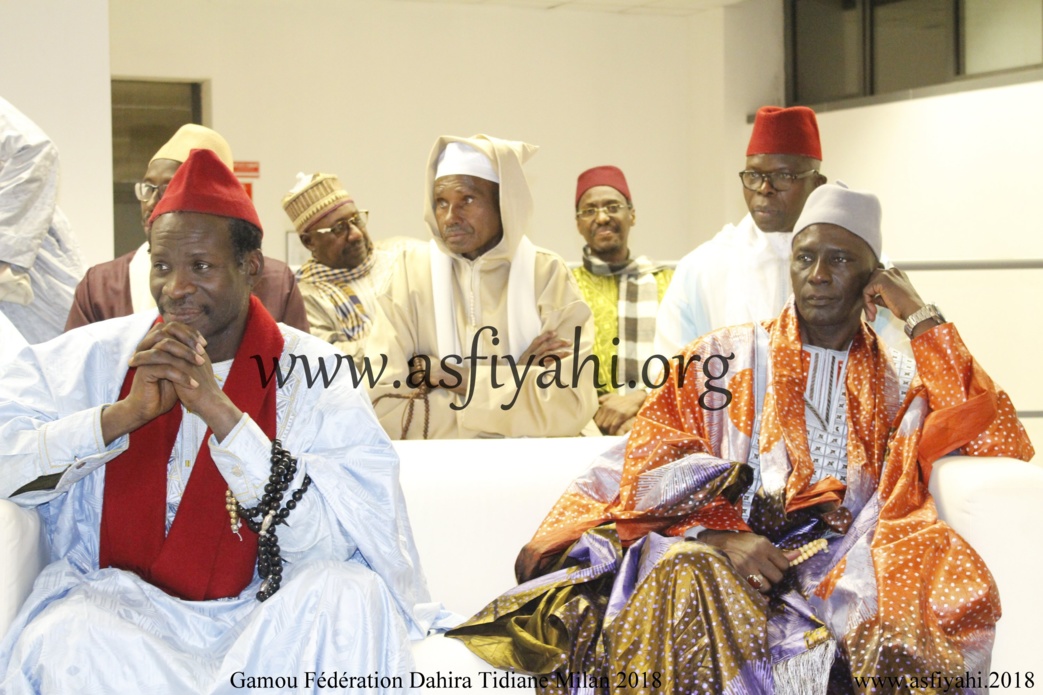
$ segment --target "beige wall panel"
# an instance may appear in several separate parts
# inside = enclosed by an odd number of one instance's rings
[[[1040,295],[1040,287],[1043,283],[1043,270],[990,270],[986,271],[913,271],[910,276],[918,292],[925,301],[936,303],[948,319],[954,323],[974,356],[998,384],[1008,392],[1019,411],[1043,411],[1043,367],[1040,363],[1040,346],[1043,342],[1043,324],[1033,317],[1032,307]]]
[[[254,195],[266,232],[265,253],[284,258],[283,234],[290,224],[278,203],[299,170],[337,172],[360,206],[371,210],[371,229],[377,237],[403,235],[428,238],[422,218],[424,165],[437,135],[485,133],[533,142],[543,148],[527,166],[536,204],[533,241],[578,261],[582,243],[572,218],[576,175],[589,166],[614,163],[626,171],[639,213],[633,244],[639,252],[666,258],[677,258],[692,246],[687,238],[696,202],[690,195],[694,61],[689,18],[480,6],[358,0],[222,0],[184,0],[173,13],[168,2],[113,0],[111,10],[112,68],[114,76],[160,79],[210,80],[212,126],[228,138],[237,159],[261,162]]]
[[[4,29],[0,47],[0,95],[28,116],[47,133],[58,148],[61,157],[62,177],[59,201],[78,239],[86,263],[91,264],[112,258],[113,219],[112,210],[112,173],[108,0],[0,0],[0,25]]]

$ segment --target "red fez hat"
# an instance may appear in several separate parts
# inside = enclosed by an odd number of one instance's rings
[[[623,194],[627,201],[631,203],[631,195],[623,172],[615,166],[598,166],[585,171],[578,176],[575,202],[576,206],[585,192],[591,188],[603,185],[610,186]]]
[[[747,156],[762,154],[779,154],[803,156],[818,160],[822,159],[820,140],[816,116],[813,110],[804,106],[785,108],[773,106],[764,106],[757,111],[747,152]]]
[[[213,151],[204,149],[193,149],[172,178],[164,195],[154,209],[149,219],[150,226],[159,215],[172,212],[196,212],[244,220],[261,229],[261,224],[254,206],[241,183]]]

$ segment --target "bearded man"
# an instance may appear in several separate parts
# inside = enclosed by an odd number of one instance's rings
[[[594,421],[605,435],[620,435],[630,431],[637,413],[649,392],[644,380],[650,378],[646,365],[652,354],[657,310],[673,276],[673,270],[653,262],[644,256],[632,257],[629,245],[631,231],[636,222],[636,212],[625,176],[617,166],[598,166],[585,171],[578,177],[576,193],[576,222],[578,231],[585,242],[582,266],[572,270],[585,300],[591,308],[595,323],[594,354],[599,360],[598,382],[599,406]]]

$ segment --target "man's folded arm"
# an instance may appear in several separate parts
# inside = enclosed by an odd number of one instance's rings
[[[375,378],[386,358],[386,365],[376,385],[371,388],[365,382],[359,386],[368,390],[372,404],[381,424],[393,439],[405,438],[402,429],[406,407],[412,407],[415,414],[408,430],[412,438],[421,438],[425,419],[429,421],[431,433],[457,432],[457,411],[450,409],[449,404],[456,401],[455,393],[443,388],[430,389],[426,397],[430,408],[421,399],[409,400],[418,390],[409,384],[410,361],[417,352],[419,341],[414,324],[408,314],[412,307],[400,298],[409,294],[404,293],[395,297],[388,295],[382,296],[374,311],[374,323],[366,343],[365,354],[369,359],[371,372]],[[440,357],[427,354],[432,368],[438,365]]]
[[[496,377],[501,386],[493,388],[491,366],[483,364],[473,371],[474,393],[467,407],[460,412],[461,424],[474,431],[497,433],[508,437],[531,436],[578,436],[597,411],[598,403],[594,382],[597,372],[592,361],[583,363],[593,352],[594,321],[589,306],[580,298],[576,289],[574,301],[557,310],[544,312],[540,333],[551,331],[560,339],[569,342],[568,355],[560,360],[559,378],[555,378],[554,370],[533,364],[519,387],[512,371],[504,358],[498,358]],[[576,354],[584,367],[582,373],[576,375]],[[578,350],[574,344],[577,326],[580,330]],[[520,377],[523,373],[525,364],[515,366]]]
[[[248,509],[258,505],[265,493],[264,488],[269,481],[271,466],[272,443],[257,424],[245,413],[242,418],[224,440],[219,443],[212,434],[208,443],[215,464],[241,506]],[[289,561],[297,554],[323,546],[320,551],[323,556],[333,559],[347,559],[348,553],[347,530],[336,527],[336,520],[329,514],[319,491],[310,485],[301,500],[289,514],[285,524],[276,527],[281,550]],[[308,458],[302,452],[289,450],[291,457],[297,458],[297,472],[288,489],[283,492],[282,506],[301,487],[308,472]]]

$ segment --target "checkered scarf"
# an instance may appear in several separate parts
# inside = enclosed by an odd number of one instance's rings
[[[306,261],[297,272],[297,281],[311,283],[335,308],[340,321],[342,331],[348,340],[357,340],[367,333],[372,321],[360,299],[351,287],[350,283],[369,274],[373,269],[376,259],[374,254],[370,253],[365,262],[351,269],[336,269],[317,262],[313,258]]]
[[[619,282],[618,305],[618,340],[617,383],[624,383],[619,392],[625,394],[643,387],[642,366],[654,351],[655,321],[658,308],[658,287],[654,274],[663,268],[643,256],[632,258],[621,264],[609,264],[592,255],[589,246],[583,248],[583,266],[593,275],[618,277]],[[655,378],[656,374],[649,374],[649,378]],[[629,387],[631,382],[635,384],[634,388]]]

